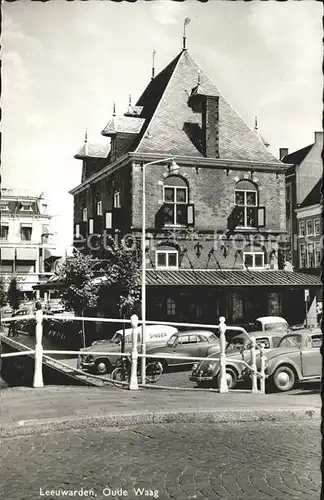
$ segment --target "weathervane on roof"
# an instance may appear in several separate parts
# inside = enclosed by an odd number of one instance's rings
[[[114,101],[113,103],[113,117],[117,116],[116,115],[116,105]]]
[[[88,154],[88,140],[87,127],[85,130],[84,144],[85,152],[85,156],[89,155]]]
[[[156,51],[154,48],[152,55],[152,75],[151,80],[153,80],[155,76],[155,59]]]
[[[131,94],[129,94],[128,109],[128,113],[131,113],[132,111],[132,101]]]
[[[190,18],[186,17],[188,18],[185,18],[184,23],[183,41],[183,50],[186,50],[186,27],[190,22]]]

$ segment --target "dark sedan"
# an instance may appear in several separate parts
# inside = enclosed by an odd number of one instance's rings
[[[201,330],[193,330],[175,333],[175,334],[171,336],[166,346],[151,348],[147,350],[147,354],[152,355],[156,355],[156,358],[162,363],[164,370],[171,366],[193,365],[195,358],[204,357],[211,353],[218,353],[220,349],[219,338],[211,331],[205,330]],[[179,357],[187,357],[194,358],[190,360],[179,359]]]

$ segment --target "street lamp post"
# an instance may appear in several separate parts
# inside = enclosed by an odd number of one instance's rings
[[[146,365],[146,295],[146,182],[145,171],[146,167],[155,164],[171,161],[171,166],[169,170],[174,172],[179,168],[176,164],[173,157],[169,158],[159,159],[142,165],[142,243],[141,247],[142,253],[142,268],[141,291],[141,307],[142,329],[142,340],[141,351],[143,356],[141,366],[141,381],[143,385],[145,385]]]

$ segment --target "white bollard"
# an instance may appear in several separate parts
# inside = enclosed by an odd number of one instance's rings
[[[43,313],[41,308],[36,310],[36,323],[35,334],[36,338],[35,351],[35,364],[34,373],[33,388],[39,388],[44,387],[43,378],[42,364],[43,356],[42,337],[43,333],[43,327],[42,323],[43,319]]]
[[[264,344],[261,344],[260,349],[260,392],[261,394],[265,394],[265,377],[266,359],[267,359],[264,353]]]
[[[138,390],[138,385],[137,370],[138,362],[137,339],[138,316],[134,314],[134,315],[131,316],[132,338],[132,344],[131,367],[131,373],[129,383],[129,390]]]
[[[251,360],[252,380],[252,393],[258,393],[257,380],[257,375],[256,356],[256,339],[252,335],[251,340],[252,345],[251,348]]]
[[[219,392],[222,393],[227,393],[228,391],[227,381],[226,376],[226,356],[225,352],[226,346],[226,338],[225,333],[226,329],[225,318],[223,316],[219,318],[220,345],[220,375]]]

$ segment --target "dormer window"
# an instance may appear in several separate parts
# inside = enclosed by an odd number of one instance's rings
[[[7,212],[9,211],[9,207],[7,203],[4,203],[0,204],[0,211],[3,212]]]
[[[28,203],[20,203],[19,210],[22,212],[32,212],[33,210],[32,204]]]

